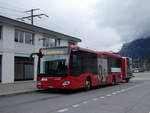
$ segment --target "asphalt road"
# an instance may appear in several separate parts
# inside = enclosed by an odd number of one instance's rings
[[[119,85],[111,86],[99,87],[101,88],[95,88],[91,90],[86,92],[82,91],[68,92],[70,91],[52,91],[48,90],[31,93],[11,96],[0,97],[0,113],[150,113],[150,73],[139,73],[134,75],[137,76],[133,79],[132,79],[130,83],[120,83]]]

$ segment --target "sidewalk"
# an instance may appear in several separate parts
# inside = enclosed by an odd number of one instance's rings
[[[0,96],[10,95],[15,94],[25,93],[37,91],[38,89],[36,87],[36,82],[34,81],[18,81],[18,82],[6,84],[1,84],[0,82]]]

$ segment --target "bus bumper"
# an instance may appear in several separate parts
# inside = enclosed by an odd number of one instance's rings
[[[51,77],[49,78],[38,78],[37,81],[37,88],[42,89],[46,88],[53,89],[75,89],[80,88],[80,85],[78,88],[78,86],[75,81],[69,78],[64,78],[66,79],[59,77],[61,78],[56,77],[58,78]]]

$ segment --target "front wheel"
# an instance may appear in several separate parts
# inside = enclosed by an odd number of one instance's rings
[[[126,83],[129,83],[130,79],[131,78],[126,78],[125,82],[126,80]]]
[[[91,89],[91,83],[89,78],[87,78],[85,82],[85,89],[86,91]]]

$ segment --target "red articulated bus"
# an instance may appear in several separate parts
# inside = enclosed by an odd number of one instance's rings
[[[38,55],[39,58],[38,63],[37,87],[38,88],[44,88],[65,89],[75,89],[84,88],[88,91],[91,87],[96,86],[107,84],[115,84],[123,81],[124,80],[129,81],[131,77],[127,72],[127,59],[115,54],[104,52],[100,52],[94,51],[87,49],[81,48],[77,46],[71,46],[67,47],[60,47],[46,48],[40,49],[39,53],[33,53],[33,55]]]

